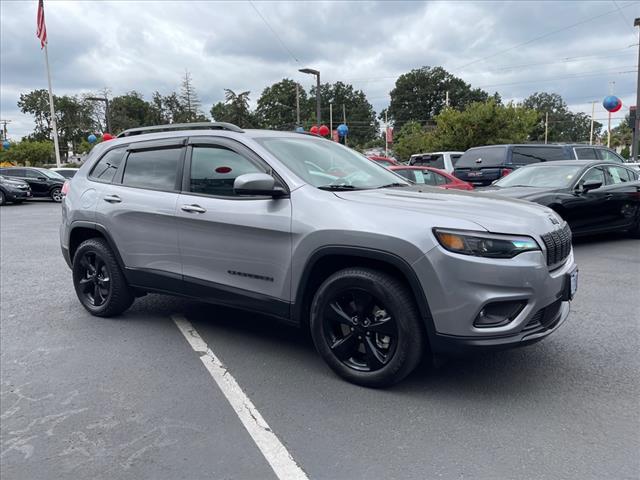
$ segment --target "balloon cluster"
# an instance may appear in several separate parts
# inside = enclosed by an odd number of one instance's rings
[[[2,144],[2,146],[4,150],[8,150],[10,147],[10,142],[8,140],[4,140]]]
[[[87,139],[90,144],[93,144],[97,142],[97,137],[95,134],[92,134],[88,135]],[[106,141],[111,140],[115,138],[114,136],[108,133],[103,133],[102,138],[103,141]]]
[[[348,126],[345,124],[340,124],[337,128],[338,135],[341,137],[346,137],[348,134],[348,130],[349,132]]]
[[[613,113],[619,111],[622,106],[622,102],[618,97],[612,95],[606,96],[603,101],[603,105],[605,109],[609,112]]]

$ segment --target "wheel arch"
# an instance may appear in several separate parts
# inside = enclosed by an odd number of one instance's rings
[[[91,238],[102,238],[106,241],[113,252],[121,269],[125,272],[125,266],[120,254],[113,239],[107,230],[102,225],[90,222],[76,221],[73,224],[69,234],[69,255],[71,264],[73,263],[73,259],[76,251],[82,242]]]
[[[346,246],[328,246],[317,249],[309,258],[304,268],[297,287],[292,305],[291,317],[297,323],[306,328],[309,321],[309,312],[312,300],[317,289],[324,280],[337,271],[350,267],[364,267],[380,270],[395,277],[408,287],[414,298],[424,325],[430,339],[435,330],[429,305],[420,281],[411,266],[402,258],[390,252],[360,247]]]

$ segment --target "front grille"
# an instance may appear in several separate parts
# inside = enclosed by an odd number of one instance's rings
[[[556,317],[562,305],[562,300],[559,299],[551,304],[538,310],[525,326],[523,330],[524,332],[536,329],[542,326],[544,329],[553,328],[555,325]]]
[[[542,235],[542,240],[544,241],[547,251],[547,265],[555,265],[563,261],[569,254],[571,250],[571,243],[572,235],[568,223],[565,227],[546,234]]]

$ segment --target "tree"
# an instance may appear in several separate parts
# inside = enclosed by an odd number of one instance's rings
[[[182,107],[182,113],[179,117],[179,122],[184,123],[207,120],[203,116],[200,111],[201,104],[194,86],[193,86],[190,72],[186,69],[179,96],[180,104]]]
[[[547,138],[548,142],[584,142],[590,139],[591,119],[583,113],[574,113],[569,110],[567,104],[558,93],[536,92],[521,102],[524,107],[538,112],[538,120],[531,134],[530,139],[536,141],[545,141],[545,118],[548,113],[548,127]],[[594,133],[599,132],[602,124],[594,122]]]
[[[110,101],[110,118],[112,133],[116,134],[127,129],[156,124],[153,106],[148,102],[144,100],[141,94],[135,91],[131,91],[123,95],[115,97]]]
[[[629,113],[627,113],[623,121],[618,125],[611,130],[611,146],[616,147],[621,146],[630,150],[633,140],[633,131],[630,125]],[[627,152],[627,158],[629,155]]]
[[[337,82],[333,84],[326,83],[321,85],[321,116],[324,124],[329,125],[330,109],[330,103],[333,103],[333,120],[334,128],[343,121],[343,104],[346,115],[347,124],[349,128],[348,140],[349,146],[362,145],[378,137],[379,125],[373,107],[362,90],[355,90],[352,85],[341,82]],[[310,113],[307,119],[307,125],[316,124],[316,87],[313,87],[309,96],[307,109]]]
[[[49,141],[38,141],[24,140],[17,143],[12,143],[9,149],[1,153],[0,162],[10,162],[15,165],[21,165],[38,166],[53,162],[54,157],[53,142]]]
[[[462,112],[451,108],[443,110],[435,119],[436,126],[432,131],[427,131],[416,122],[407,123],[403,128],[403,134],[395,146],[395,151],[401,159],[407,159],[412,154],[421,152],[455,150],[463,151],[469,148],[482,145],[513,143],[520,143],[525,142],[536,124],[538,117],[536,112],[514,104],[500,105],[492,99],[486,102],[477,102],[470,105]]]
[[[238,94],[229,89],[225,89],[225,102],[219,102],[213,105],[211,109],[211,115],[215,121],[232,123],[240,127],[247,128],[252,128],[255,124],[255,118],[249,108],[249,99],[250,91],[245,91]]]
[[[306,91],[298,84],[293,80],[285,78],[279,82],[275,83],[264,89],[260,97],[257,102],[257,108],[255,113],[255,117],[260,126],[267,129],[286,130],[292,130],[297,126],[296,109],[296,85],[298,86],[301,115],[301,119],[308,119],[311,113]]]
[[[449,106],[455,109],[463,109],[472,102],[483,102],[489,99],[488,93],[480,89],[474,89],[460,78],[456,77],[441,67],[433,67],[425,66],[401,75],[396,81],[395,86],[390,93],[391,100],[388,110],[388,117],[395,123],[396,127],[400,127],[409,121],[417,121],[423,124],[437,115],[445,108],[447,92],[449,93]],[[496,103],[500,103],[500,96],[496,93],[493,98]]]
[[[17,105],[20,109],[22,113],[30,114],[34,117],[35,129],[32,135],[32,139],[40,140],[49,139],[51,136],[51,119],[48,92],[44,88],[21,94]]]

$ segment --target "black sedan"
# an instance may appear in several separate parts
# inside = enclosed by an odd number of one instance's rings
[[[11,178],[0,175],[0,206],[6,203],[11,203],[18,204],[31,197],[32,193],[28,184],[21,180],[15,178]]]
[[[516,170],[496,182],[490,187],[477,190],[478,192],[496,194],[535,202],[550,207],[569,223],[574,235],[583,235],[613,231],[627,231],[636,236],[640,236],[640,172],[617,163],[598,161],[568,160],[533,164]]]

